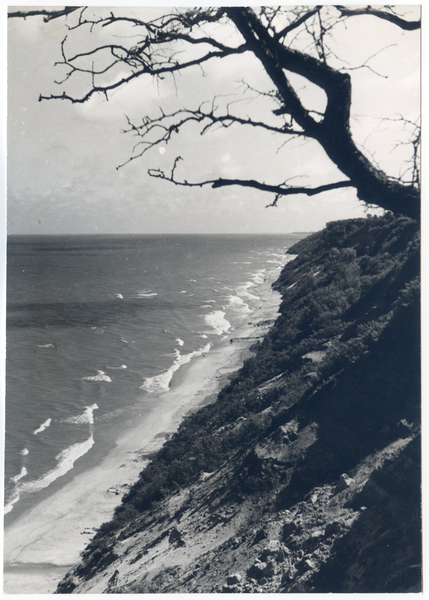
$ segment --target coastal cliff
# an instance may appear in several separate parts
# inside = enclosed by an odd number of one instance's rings
[[[253,346],[253,354],[212,402],[185,418],[179,429],[154,456],[116,510],[113,520],[102,525],[83,553],[81,562],[62,579],[56,593],[363,592],[421,592],[420,413],[419,227],[413,220],[388,214],[383,217],[332,222],[321,232],[308,236],[288,250],[297,257],[286,265],[274,287],[283,294],[279,317],[263,340]]]

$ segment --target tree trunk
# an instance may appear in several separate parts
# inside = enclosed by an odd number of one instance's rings
[[[252,10],[245,7],[227,9],[227,13],[245,39],[249,48],[261,62],[268,75],[275,85],[284,104],[284,111],[290,114],[307,136],[317,140],[333,163],[348,177],[352,186],[356,188],[358,197],[363,201],[393,212],[403,214],[417,220],[420,218],[420,195],[418,190],[410,185],[404,185],[398,180],[390,179],[385,173],[374,166],[355,145],[350,130],[351,83],[350,76],[333,69],[323,62],[313,57],[288,48],[271,36]],[[327,97],[327,104],[323,120],[317,123],[306,110],[286,77],[285,70],[300,74],[323,89]]]

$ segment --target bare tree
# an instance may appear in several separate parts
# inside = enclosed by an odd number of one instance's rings
[[[281,197],[296,194],[313,195],[335,189],[352,187],[362,201],[416,219],[420,217],[419,128],[410,138],[410,165],[401,176],[394,178],[387,175],[353,140],[350,121],[352,97],[351,75],[347,67],[341,67],[330,43],[336,27],[364,15],[389,22],[390,26],[407,32],[420,29],[420,21],[411,21],[391,7],[301,6],[296,7],[218,7],[170,11],[148,22],[132,16],[122,16],[112,13],[94,18],[89,16],[87,9],[74,7],[52,12],[41,11],[47,21],[74,12],[75,22],[68,21],[69,36],[62,41],[62,66],[68,71],[58,85],[67,85],[70,79],[86,76],[87,90],[80,95],[63,92],[48,96],[40,95],[40,100],[58,99],[75,103],[86,103],[96,94],[103,94],[107,100],[112,92],[140,77],[148,75],[159,80],[195,68],[203,70],[206,63],[235,55],[253,54],[260,62],[274,87],[269,91],[258,91],[245,84],[245,88],[264,98],[270,107],[272,118],[259,121],[243,114],[232,104],[218,103],[217,98],[197,107],[187,107],[168,113],[162,110],[159,116],[147,115],[137,124],[128,119],[128,131],[139,138],[130,161],[140,158],[148,151],[169,141],[191,123],[198,125],[202,134],[216,127],[244,126],[263,129],[279,135],[285,142],[296,137],[316,141],[343,175],[344,179],[313,187],[295,187],[286,181],[270,184],[261,181],[217,178],[191,182],[177,177],[180,156],[176,157],[169,173],[158,169],[148,169],[149,175],[183,186],[198,186],[209,185],[215,188],[234,185],[250,187],[274,194],[273,206]],[[101,31],[118,24],[130,25],[133,35],[119,44],[115,38],[78,52],[69,50],[69,38],[73,33]],[[293,77],[295,73],[324,92],[326,103],[322,111],[305,106]],[[9,17],[27,17],[30,13],[16,11]]]

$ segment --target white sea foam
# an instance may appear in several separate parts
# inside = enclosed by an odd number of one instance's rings
[[[14,481],[16,483],[21,479],[27,475],[27,469],[24,467],[22,467],[21,472],[17,475],[11,478],[13,482]]]
[[[42,345],[38,345],[39,348],[49,348],[54,347],[54,344],[50,343]]]
[[[20,497],[19,491],[16,488],[13,493],[12,497],[10,498],[8,503],[4,506],[4,514],[7,514],[12,511],[14,504],[19,501]]]
[[[251,312],[251,311],[247,303],[245,303],[243,299],[241,297],[232,295],[230,296],[229,297],[229,304],[234,308],[240,309],[241,311],[246,312]]]
[[[29,455],[29,450],[27,448],[23,448],[23,450],[21,450],[20,454],[23,456],[27,455],[28,453]]]
[[[93,381],[99,381],[110,382],[112,381],[110,377],[106,375],[103,371],[99,370],[98,369],[97,374],[98,375],[92,376],[83,377],[84,380]]]
[[[253,274],[252,278],[256,285],[260,285],[264,283],[265,272],[267,272],[264,270],[257,273]]]
[[[24,467],[22,467],[21,472],[17,475],[10,479],[15,483],[16,486],[11,497],[8,502],[4,507],[4,514],[7,514],[12,511],[14,504],[19,501],[20,497],[19,489],[21,489],[16,485],[18,481],[27,475],[27,469]]]
[[[116,293],[116,297],[119,299],[123,299],[123,295],[119,293]]]
[[[145,290],[142,290],[137,293],[137,297],[142,298],[146,298],[153,297],[158,295],[157,293],[153,292],[149,289]]]
[[[249,292],[249,289],[255,287],[255,283],[251,282],[246,282],[243,286],[239,288],[239,292],[240,296],[243,296],[247,298],[252,299],[259,300],[259,296],[256,295]]]
[[[183,290],[177,293],[184,294],[188,292],[185,290]]]
[[[174,351],[176,357],[174,362],[170,368],[162,374],[146,379],[141,387],[141,388],[150,393],[163,392],[169,391],[171,379],[176,371],[183,365],[191,361],[195,357],[200,356],[210,350],[211,344],[209,343],[200,349],[185,355],[181,355],[179,350]]]
[[[45,422],[41,424],[39,428],[38,428],[32,433],[35,435],[42,432],[48,427],[49,427],[52,421],[51,417],[50,419],[49,417]]]
[[[94,444],[93,434],[91,433],[90,437],[84,442],[74,444],[60,453],[55,457],[58,462],[57,466],[42,477],[35,481],[21,484],[18,488],[17,492],[23,491],[28,492],[37,492],[49,486],[54,481],[65,474],[72,469],[76,460],[88,452]]]
[[[180,345],[178,346],[182,346],[184,345],[184,341],[179,338],[178,337],[175,341]]]
[[[32,482],[25,482],[18,485],[18,481],[27,475],[27,470],[23,467],[20,474],[11,479],[17,484],[12,495],[4,509],[4,514],[11,512],[14,506],[20,499],[21,492],[37,492],[49,486],[54,481],[65,474],[72,469],[76,460],[88,452],[94,443],[93,435],[91,431],[91,436],[85,442],[75,444],[60,453],[55,457],[58,462],[56,467],[37,480]]]
[[[121,370],[129,368],[124,364],[118,367],[115,367],[107,366],[108,369],[115,370]],[[122,339],[121,341],[123,341]]]
[[[140,388],[144,390],[149,393],[164,392],[169,391],[170,387],[170,382],[173,376],[174,372],[171,368],[160,375],[149,378],[146,378],[144,382]]]
[[[207,333],[220,335],[225,332],[229,330],[231,326],[229,322],[224,318],[226,312],[219,311],[216,311],[204,316],[204,319],[208,325],[212,328],[212,331],[205,332]]]
[[[93,424],[94,422],[93,412],[99,408],[95,402],[93,405],[85,407],[84,412],[78,416],[66,418],[64,422],[75,424]]]

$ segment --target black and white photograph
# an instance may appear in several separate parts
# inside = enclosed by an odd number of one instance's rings
[[[4,469],[3,594],[397,594],[422,592],[422,515],[420,243],[421,175],[421,5],[316,5],[149,6],[7,6],[7,214]]]

